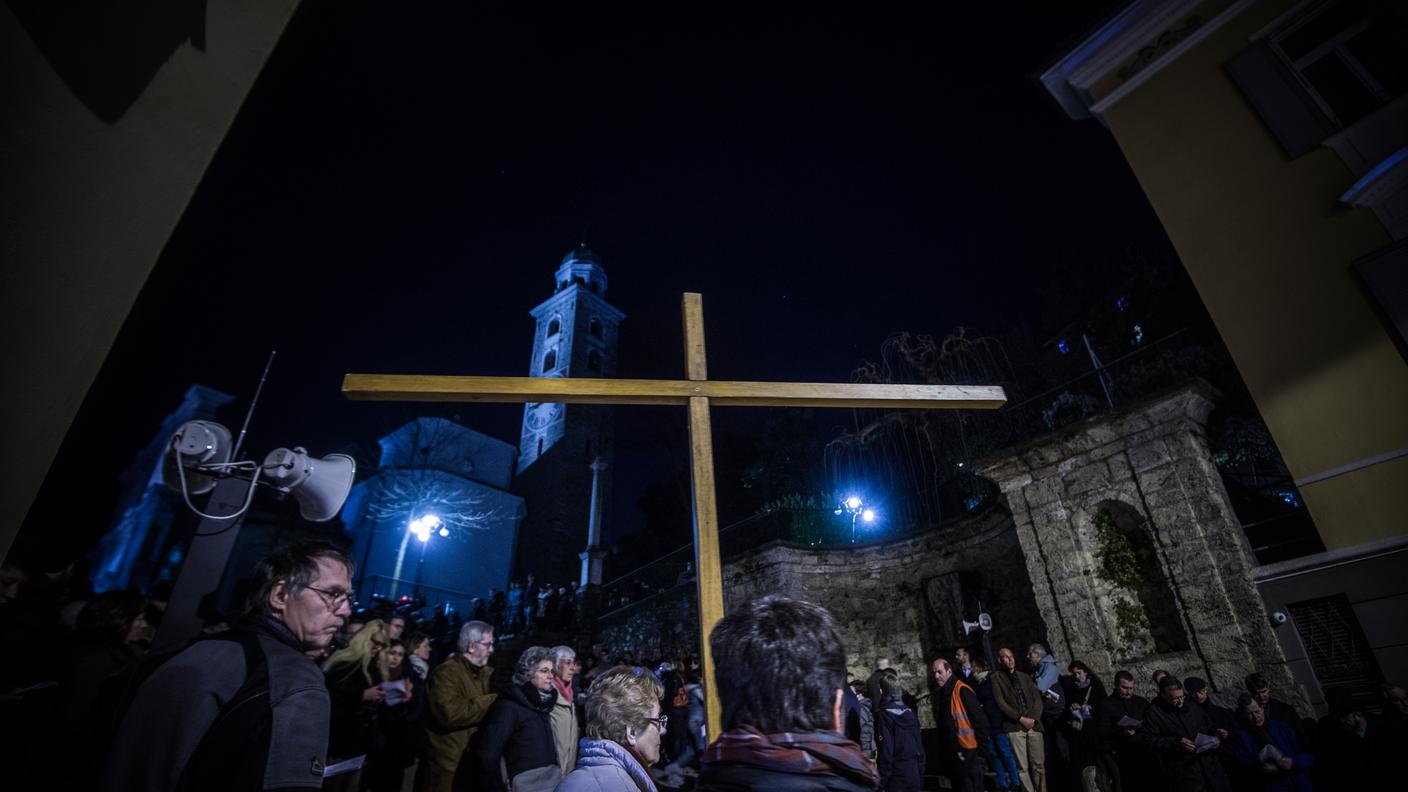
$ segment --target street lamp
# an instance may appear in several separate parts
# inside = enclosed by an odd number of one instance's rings
[[[858,519],[868,524],[873,523],[877,517],[876,513],[873,509],[865,507],[864,501],[858,495],[851,495],[841,502],[835,512],[836,514],[849,513],[852,519],[852,528],[851,543],[856,542],[856,524]]]

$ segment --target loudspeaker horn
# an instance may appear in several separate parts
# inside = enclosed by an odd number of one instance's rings
[[[988,613],[984,612],[979,614],[978,621],[974,622],[970,622],[965,620],[962,623],[965,635],[970,635],[976,630],[980,629],[986,632],[991,630],[993,625],[992,619]]]
[[[215,488],[217,479],[213,476],[193,470],[197,466],[211,464],[222,464],[229,461],[232,450],[230,431],[220,424],[211,421],[195,420],[184,423],[172,436],[162,462],[162,482],[169,488],[178,492],[182,491],[182,476],[184,472],[185,490],[188,495],[197,495],[209,492]]]
[[[301,516],[310,521],[323,522],[333,518],[339,512],[349,493],[355,474],[355,460],[346,454],[332,454],[320,459],[311,457],[303,447],[291,449],[279,448],[269,453],[262,464],[265,481],[283,493],[292,493],[299,503]]]

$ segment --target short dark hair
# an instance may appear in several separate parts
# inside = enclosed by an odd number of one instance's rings
[[[722,727],[728,730],[747,723],[765,733],[831,730],[835,694],[846,682],[846,655],[838,624],[828,611],[814,604],[778,595],[767,595],[744,603],[715,626],[709,639],[715,661],[715,682],[722,707]]]
[[[885,673],[880,680],[880,684],[884,694],[887,697],[903,696],[906,692],[898,677],[898,674],[893,674]]]
[[[1236,711],[1240,716],[1250,704],[1255,703],[1259,706],[1260,702],[1249,692],[1243,692],[1238,697],[1236,704]]]
[[[1159,692],[1162,693],[1173,689],[1184,690],[1184,683],[1174,675],[1170,674],[1162,679],[1159,684]]]
[[[281,583],[287,587],[290,595],[295,595],[314,583],[318,575],[318,559],[325,558],[345,565],[350,577],[354,570],[354,562],[340,547],[324,542],[303,542],[288,545],[273,552],[260,561],[250,582],[249,597],[246,602],[246,613],[250,615],[271,615],[268,602],[273,589]]]
[[[1244,680],[1245,689],[1250,692],[1254,692],[1263,689],[1268,689],[1269,686],[1265,678],[1260,673],[1251,673],[1246,676]]]

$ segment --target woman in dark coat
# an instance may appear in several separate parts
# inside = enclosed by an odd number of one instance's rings
[[[1113,792],[1120,792],[1122,788],[1120,773],[1111,747],[1102,729],[1104,708],[1107,694],[1101,681],[1085,663],[1075,660],[1068,665],[1069,676],[1062,680],[1067,711],[1066,721],[1072,756],[1072,764],[1079,778],[1090,766],[1107,779],[1107,787]]]
[[[380,686],[381,678],[379,656],[390,643],[385,625],[381,620],[372,620],[352,637],[347,647],[335,653],[324,662],[323,669],[331,703],[328,755],[331,761],[343,760],[368,754],[376,748],[377,729],[376,725],[377,707],[386,697]]]
[[[551,715],[557,696],[553,683],[554,653],[550,648],[534,646],[526,649],[518,661],[512,684],[501,692],[490,708],[483,723],[472,739],[469,752],[473,758],[478,790],[502,790],[510,788],[515,792],[552,792],[562,778],[551,726]],[[508,779],[500,769],[501,759]]]

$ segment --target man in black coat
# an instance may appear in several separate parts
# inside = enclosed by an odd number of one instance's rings
[[[984,760],[989,751],[990,727],[983,708],[973,688],[963,681],[947,661],[940,658],[933,661],[931,668],[938,690],[935,695],[936,718],[944,753],[944,764],[950,779],[952,788],[961,792],[983,792]]]
[[[1231,792],[1231,786],[1216,755],[1216,728],[1205,711],[1196,705],[1188,706],[1183,683],[1171,674],[1160,681],[1160,696],[1147,709],[1138,734],[1161,758],[1171,792]],[[1200,736],[1214,740],[1210,747],[1202,748],[1197,744]]]
[[[1262,675],[1253,672],[1244,679],[1246,689],[1261,704],[1267,719],[1281,721],[1295,729],[1298,739],[1305,739],[1308,735],[1306,719],[1289,704],[1273,697],[1268,683]]]
[[[1147,747],[1139,742],[1137,733],[1149,704],[1148,700],[1134,693],[1136,683],[1131,673],[1125,670],[1116,672],[1113,695],[1107,697],[1099,716],[1099,727],[1108,745],[1112,750],[1119,769],[1123,790],[1157,789],[1157,761]]]

